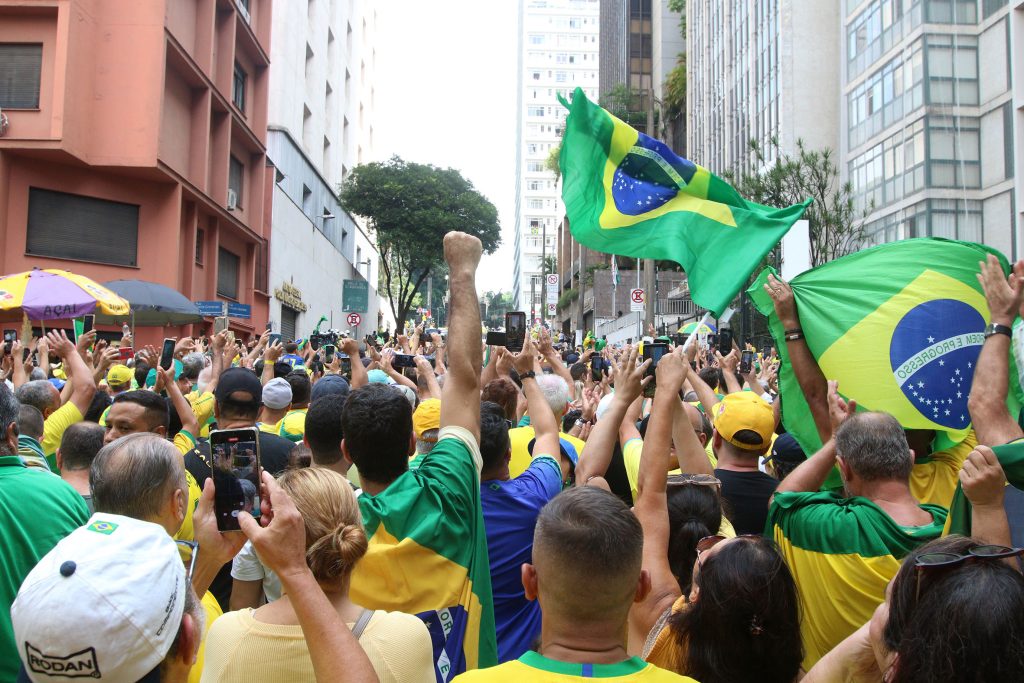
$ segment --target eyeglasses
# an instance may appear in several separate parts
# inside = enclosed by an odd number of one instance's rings
[[[690,484],[694,485],[711,486],[721,486],[721,481],[712,475],[704,474],[684,474],[669,475],[667,482],[668,486],[678,486]]]
[[[712,535],[701,538],[696,545],[697,559],[699,565],[700,563],[701,555],[722,541],[726,539],[726,537],[722,535]]]
[[[193,541],[181,540],[176,540],[177,547],[182,560],[186,567],[186,580],[191,583],[198,554],[199,547],[197,543]]]
[[[998,545],[978,545],[969,549],[966,554],[961,554],[945,552],[925,553],[917,557],[915,561],[916,576],[915,605],[920,597],[922,575],[929,572],[936,573],[949,570],[977,560],[991,561],[1020,556],[1024,555],[1024,548],[1015,548]]]

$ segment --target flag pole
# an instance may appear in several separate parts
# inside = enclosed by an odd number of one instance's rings
[[[708,323],[712,315],[712,311],[706,311],[702,318],[700,320],[693,334],[690,334],[682,347],[683,352],[685,353],[700,331],[702,327]]]

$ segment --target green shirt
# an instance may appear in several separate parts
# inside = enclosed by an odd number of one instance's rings
[[[0,681],[13,681],[16,677],[20,663],[10,616],[10,608],[23,580],[42,557],[48,553],[58,542],[88,520],[88,509],[82,497],[57,475],[26,467],[18,456],[0,456]]]

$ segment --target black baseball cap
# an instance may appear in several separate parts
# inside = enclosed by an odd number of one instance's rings
[[[224,371],[220,376],[215,393],[215,399],[218,404],[230,403],[242,407],[259,407],[262,403],[262,385],[255,373],[248,369],[239,367],[233,367]]]

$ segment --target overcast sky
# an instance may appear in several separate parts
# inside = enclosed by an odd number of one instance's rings
[[[485,256],[477,277],[478,290],[512,289],[516,117],[517,7],[515,0],[484,2],[477,0],[390,0],[378,4],[376,80],[375,155],[380,161],[396,154],[407,160],[456,168],[497,207],[502,227],[502,245],[494,255]]]

